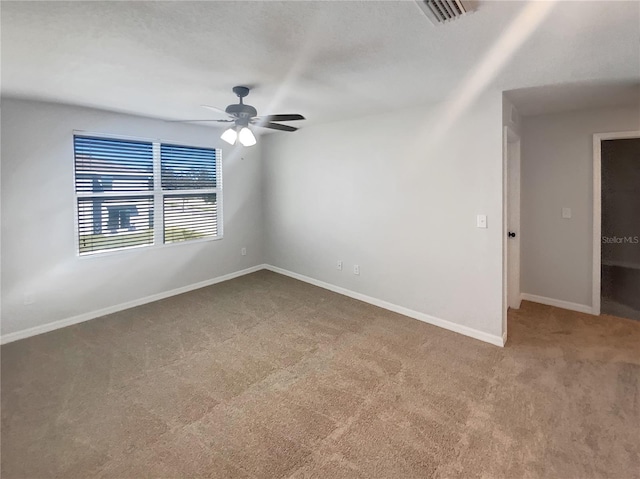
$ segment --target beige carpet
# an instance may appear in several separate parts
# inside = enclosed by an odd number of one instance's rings
[[[640,323],[606,316],[598,318],[529,303],[509,316],[509,344],[503,349],[413,320],[264,270],[245,277],[1,347],[2,449],[2,478],[282,478],[577,478],[639,478],[640,470]]]

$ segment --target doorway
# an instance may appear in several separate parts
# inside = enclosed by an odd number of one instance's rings
[[[594,135],[594,241],[593,304],[594,314],[604,313],[636,320],[640,320],[640,132],[627,132]]]
[[[507,314],[508,308],[519,309],[521,301],[520,280],[520,212],[521,190],[520,185],[521,163],[521,141],[519,136],[510,126],[505,126],[503,134],[504,202],[504,225],[503,232],[505,240],[503,252],[504,267],[503,316],[503,334],[506,335],[507,327]]]

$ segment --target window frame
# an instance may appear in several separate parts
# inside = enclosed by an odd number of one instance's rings
[[[221,148],[210,145],[187,144],[183,141],[130,136],[83,130],[73,130],[71,138],[72,159],[73,163],[72,172],[72,182],[74,194],[74,238],[76,258],[91,258],[116,254],[143,249],[156,249],[185,244],[193,244],[220,240],[224,238],[222,152]],[[78,192],[76,188],[75,147],[75,136],[91,137],[117,140],[146,142],[152,143],[153,157],[153,190],[118,192]],[[153,244],[137,245],[83,253],[80,252],[79,198],[105,197],[153,197]],[[179,196],[189,194],[216,194],[217,235],[182,241],[164,242],[164,196]],[[195,148],[212,149],[216,151],[215,171],[216,177],[216,187],[212,188],[173,190],[163,190],[161,172],[161,144],[180,146],[188,148]]]

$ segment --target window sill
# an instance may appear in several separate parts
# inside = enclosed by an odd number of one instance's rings
[[[134,252],[156,250],[170,248],[187,244],[190,245],[217,241],[223,239],[224,235],[220,235],[216,236],[186,241],[182,241],[150,245],[142,245],[108,250],[85,253],[78,253],[76,250],[76,257],[80,259],[98,258],[111,256],[115,256]]]

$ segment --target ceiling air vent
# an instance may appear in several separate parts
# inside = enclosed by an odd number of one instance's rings
[[[462,16],[471,10],[471,6],[469,1],[461,0],[416,0],[417,4],[434,24],[441,24],[455,19]]]

